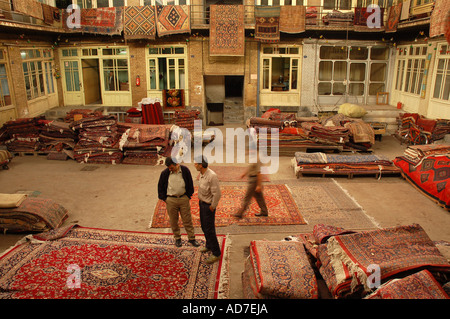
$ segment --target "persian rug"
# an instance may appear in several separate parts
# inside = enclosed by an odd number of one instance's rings
[[[403,3],[400,3],[396,5],[391,7],[389,13],[386,27],[385,32],[395,32],[397,31],[397,27],[399,22],[402,10],[402,7]]]
[[[0,209],[0,229],[6,232],[41,232],[60,227],[68,215],[68,210],[61,205],[50,199],[31,197],[27,196],[17,207],[3,208]]]
[[[375,13],[375,11],[370,11],[368,12],[366,7],[359,7],[355,8],[354,20],[353,22],[354,26],[354,30],[358,32],[368,32],[373,31],[378,32],[382,28],[384,28],[384,12],[385,8],[380,8],[380,28],[369,28],[367,25],[367,20],[371,15]]]
[[[245,51],[245,41],[244,18],[244,5],[210,5],[210,31],[209,54],[212,56],[243,56]]]
[[[120,35],[123,29],[123,7],[109,7],[107,8],[100,8],[84,9],[80,9],[80,28],[72,29],[67,26],[67,20],[70,14],[63,10],[63,24],[66,31],[83,32],[91,33],[95,34],[114,35]]]
[[[290,182],[288,185],[300,211],[309,224],[318,224],[326,222],[329,225],[350,229],[372,229],[377,226],[372,219],[368,216],[360,205],[333,179],[311,179],[307,181],[302,181],[298,180],[294,183]]]
[[[190,22],[190,5],[169,5],[161,6],[157,5],[156,8],[157,13],[156,24],[158,35],[159,37],[172,34],[185,33],[191,33]]]
[[[441,35],[445,33],[445,28],[446,24],[447,14],[450,10],[450,2],[447,0],[436,0],[434,5],[434,9],[431,15],[430,22],[430,37],[435,37]]]
[[[228,296],[228,289],[226,284],[227,260],[224,256],[220,261],[211,265],[204,263],[210,255],[202,253],[196,248],[184,241],[181,248],[175,247],[172,235],[90,228],[76,226],[56,230],[51,234],[45,233],[41,236],[29,236],[26,241],[20,242],[0,257],[0,298],[15,299],[147,299],[210,299]],[[223,252],[222,257],[226,254],[226,236],[218,235],[219,243]],[[203,236],[197,236],[197,240],[204,245]]]
[[[255,6],[255,39],[261,42],[266,43],[276,43],[280,41],[279,19],[280,19],[280,6]]]
[[[163,103],[164,109],[169,108],[184,108],[185,106],[185,93],[183,89],[171,89],[169,90],[164,90],[162,91],[163,95]]]
[[[54,12],[56,8],[46,4],[42,3],[41,4],[42,8],[43,16],[44,23],[51,25],[53,24],[54,20]]]
[[[211,168],[217,175],[219,179],[219,181],[226,182],[245,182],[248,180],[247,177],[241,178],[242,174],[245,173],[248,167],[242,166],[211,166]],[[266,174],[262,174],[262,181],[265,182],[269,182],[270,180],[270,176]]]
[[[381,286],[372,294],[366,297],[366,299],[448,299],[450,298],[442,287],[428,270],[423,270],[401,279],[394,279]]]
[[[20,12],[25,14],[26,15],[37,18],[42,20],[44,19],[42,7],[41,3],[37,1],[33,0],[13,0],[12,2],[14,11]]]
[[[129,6],[125,7],[124,12],[124,35],[125,39],[155,39],[156,33],[155,14],[155,10],[154,6]]]
[[[436,156],[428,156],[421,159],[418,163],[404,156],[396,157],[394,160],[394,164],[401,169],[402,176],[416,188],[425,195],[434,201],[440,206],[444,207],[445,209],[450,210],[450,155],[438,155]]]
[[[283,5],[280,10],[279,31],[287,33],[300,33],[305,31],[305,20],[306,10],[304,6],[300,6]]]
[[[439,271],[450,274],[450,264],[434,244],[420,225],[411,225],[365,231],[352,234],[334,236],[328,239],[327,244],[319,246],[318,255],[322,265],[319,270],[325,280],[330,291],[336,297],[345,297],[354,293],[361,294],[367,293],[370,289],[368,285],[368,277],[371,273],[370,269],[371,265],[379,266],[380,281],[385,281],[408,271],[425,268],[431,271]]]
[[[317,281],[305,250],[301,242],[291,241],[270,241],[260,240],[250,242],[250,259],[254,275],[253,279],[256,290],[254,293],[277,298],[290,299],[318,299],[318,290]]]
[[[254,215],[260,212],[259,207],[254,198],[242,219],[238,219],[233,216],[239,209],[248,185],[237,186],[225,185],[221,185],[221,191],[222,195],[216,210],[215,223],[216,227],[227,226],[234,224],[243,226],[250,225],[285,225],[306,224],[298,209],[296,204],[288,188],[284,185],[264,185],[263,191],[267,207],[270,215],[266,217],[258,217]],[[159,200],[156,205],[151,224],[151,228],[170,228],[170,224],[166,209],[165,202]],[[200,227],[199,206],[197,194],[197,187],[195,187],[195,191],[190,201],[192,218],[194,227]],[[180,219],[180,226],[183,226]]]

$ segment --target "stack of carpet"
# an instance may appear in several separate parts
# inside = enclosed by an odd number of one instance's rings
[[[102,115],[102,111],[96,111],[88,109],[73,109],[67,113],[65,118],[65,122],[71,122],[79,120],[83,118],[94,117],[98,117]]]
[[[175,125],[179,126],[179,127],[188,129],[189,131],[193,131],[194,129],[194,121],[199,119],[199,114],[201,113],[197,110],[186,110],[182,111],[175,111]]]
[[[0,194],[0,230],[4,232],[43,232],[60,227],[64,221],[68,216],[68,211],[64,207],[52,200],[28,196],[27,194]]]
[[[6,122],[4,125],[5,131],[6,129],[7,140],[4,142],[8,150],[13,153],[16,152],[32,152],[37,151],[42,147],[39,141],[40,129],[41,131],[43,117],[35,117],[33,118],[23,118],[11,121]]]
[[[119,130],[121,134],[121,138],[119,144],[119,148],[123,151],[124,157],[122,161],[123,164],[133,164],[154,165],[161,164],[162,159],[170,154],[171,148],[169,144],[170,140],[170,133],[172,125],[152,125],[128,123],[119,123]]]
[[[77,162],[92,163],[119,164],[123,158],[123,154],[119,148],[119,142],[120,136],[118,132],[117,121],[115,116],[109,115],[110,116],[87,117],[69,124],[73,130],[78,132],[78,141],[74,148],[74,157]]]
[[[446,136],[444,135],[450,134],[450,120],[442,119],[438,119],[437,118],[435,127],[432,133],[432,137],[433,141],[439,140],[444,138]]]
[[[314,226],[313,234],[302,235],[305,247],[313,259],[333,298],[381,298],[434,299],[449,298],[448,294],[444,291],[443,286],[447,284],[450,273],[450,264],[420,225],[416,224],[356,232],[349,231],[338,227],[319,224]],[[407,290],[403,289],[404,285],[391,285],[392,281],[397,279],[406,280],[411,283]],[[427,276],[423,276],[422,270],[427,270]],[[409,276],[414,276],[415,280],[411,281]]]
[[[407,147],[403,156],[395,157],[394,163],[401,171],[402,176],[417,189],[439,205],[450,211],[450,188],[447,186],[450,185],[450,154],[450,146],[447,144],[430,144],[428,145],[414,145]]]
[[[47,121],[40,131],[39,140],[42,146],[41,150],[47,152],[48,152],[47,159],[54,160],[65,160],[69,157],[73,159],[74,158],[74,154],[73,150],[78,139],[78,137],[75,131],[71,129],[70,124],[66,122],[54,120],[55,121]]]
[[[350,154],[352,155],[336,154],[329,154],[318,152],[314,153],[296,152],[292,161],[295,173],[297,177],[301,174],[310,174],[353,175],[380,174],[380,176],[384,174],[400,174],[400,170],[387,157],[380,155]]]

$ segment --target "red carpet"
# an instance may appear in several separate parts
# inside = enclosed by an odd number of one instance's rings
[[[0,298],[24,299],[23,298],[78,299],[130,299],[134,298],[143,299],[149,298],[156,299],[174,298],[179,299],[218,298],[220,280],[224,263],[224,258],[212,265],[205,264],[205,259],[209,257],[209,253],[203,254],[184,240],[182,248],[175,248],[172,235],[75,227],[66,232],[61,231],[57,239],[49,237],[49,232],[36,237],[45,241],[36,242],[29,241],[15,247],[0,258]],[[218,238],[223,252],[227,237],[219,235]],[[204,237],[198,236],[197,240],[204,245]],[[79,288],[77,288],[75,278],[79,278]],[[70,271],[70,265],[79,272]]]
[[[269,213],[269,217],[256,217],[255,214],[260,212],[259,206],[253,198],[249,208],[245,213],[241,220],[231,216],[237,212],[241,204],[242,197],[244,197],[247,185],[235,186],[221,185],[222,196],[217,207],[215,223],[218,227],[223,226],[227,226],[234,223],[241,225],[281,225],[306,224],[288,188],[284,185],[265,185],[263,190]],[[165,202],[159,200],[155,209],[151,226],[155,228],[163,228],[170,227],[168,216],[166,210]],[[197,187],[190,203],[193,222],[194,227],[200,227],[199,208],[197,193]]]

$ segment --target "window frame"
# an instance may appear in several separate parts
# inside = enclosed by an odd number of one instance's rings
[[[423,90],[422,88],[426,74],[427,47],[427,45],[405,45],[397,47],[397,53],[395,71],[396,76],[394,90],[416,96],[421,96]]]
[[[20,52],[22,59],[22,73],[25,81],[25,85],[29,84],[30,88],[26,95],[27,101],[31,101],[40,98],[48,96],[56,93],[56,85],[54,81],[53,71],[55,67],[54,61],[53,50],[49,48],[21,48]],[[51,88],[49,84],[51,79]]]
[[[267,44],[261,46],[261,76],[260,87],[261,93],[298,93],[300,89],[299,86],[299,77],[301,61],[301,47],[297,45],[273,45]],[[289,59],[289,85],[288,90],[280,90],[282,91],[273,90],[273,58],[278,58]],[[295,77],[295,88],[293,88],[294,79]],[[293,61],[297,61],[295,66]],[[269,61],[266,65],[265,61]],[[284,79],[283,83],[287,82]],[[294,70],[296,75],[294,77]]]
[[[450,103],[450,46],[447,42],[437,43],[437,46],[433,76],[431,95],[431,100],[436,101],[443,103]],[[440,84],[439,92],[438,97],[435,97],[436,91],[437,80],[438,74],[442,76]],[[448,80],[449,86],[447,94],[448,94],[447,99],[444,99],[445,85]],[[444,65],[441,73],[439,70],[439,64],[442,59]],[[443,51],[445,47],[445,52]]]

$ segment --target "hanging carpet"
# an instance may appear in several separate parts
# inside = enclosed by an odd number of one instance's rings
[[[260,41],[264,43],[276,43],[280,41],[279,19],[280,19],[280,6],[255,6],[255,39]]]
[[[155,39],[156,34],[155,15],[155,10],[154,6],[131,6],[125,7],[124,14],[124,37],[127,39]]]
[[[244,5],[210,5],[210,42],[209,51],[211,56],[243,56],[245,49],[244,11]]]
[[[285,5],[281,7],[280,14],[279,27],[279,31],[287,33],[300,33],[305,31],[305,18],[306,10],[304,6],[295,6]]]
[[[191,33],[190,22],[190,5],[170,5],[160,6],[156,6],[157,16],[156,23],[158,35],[160,37],[172,34],[187,33]]]

